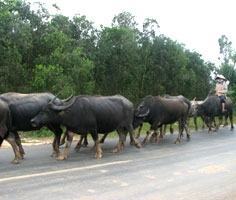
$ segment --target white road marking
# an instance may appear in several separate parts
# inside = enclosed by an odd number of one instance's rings
[[[154,179],[152,180],[156,179],[156,177],[152,175],[146,175],[145,177],[149,179]]]
[[[119,161],[107,163],[101,164],[92,165],[83,167],[79,167],[66,169],[59,170],[47,172],[38,173],[25,175],[19,176],[9,177],[0,179],[0,183],[3,182],[15,180],[25,179],[28,178],[32,178],[41,176],[45,176],[57,174],[69,172],[79,171],[83,170],[92,169],[103,167],[114,165],[119,165],[129,163],[133,161],[134,160],[125,160],[123,161]]]
[[[109,171],[107,170],[100,170],[101,173],[105,173]]]
[[[226,165],[222,165],[212,164],[213,165],[209,165],[202,168],[197,171],[203,174],[213,174],[226,172],[230,172],[231,171],[227,169]]]
[[[95,193],[95,190],[91,189],[88,189],[88,192],[93,193]]]
[[[120,186],[123,187],[129,186],[129,184],[125,182],[121,182]]]
[[[182,172],[174,172],[173,175],[177,176],[182,175]]]

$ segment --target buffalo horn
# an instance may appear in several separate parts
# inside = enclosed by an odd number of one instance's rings
[[[71,95],[67,98],[62,100],[63,102],[67,102],[73,98],[73,94]]]
[[[75,97],[73,98],[72,98],[71,102],[65,103],[64,101],[63,105],[56,105],[53,103],[50,104],[50,107],[54,110],[58,111],[62,111],[68,108],[73,105],[76,99]]]
[[[149,109],[143,114],[138,114],[138,117],[145,117],[149,114],[150,110]]]

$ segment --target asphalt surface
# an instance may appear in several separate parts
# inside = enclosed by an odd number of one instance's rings
[[[26,157],[20,165],[14,165],[9,162],[13,159],[13,153],[11,148],[0,149],[0,200],[11,199],[9,200],[28,199],[33,200],[38,199],[42,200],[47,199],[53,200],[80,199],[86,200],[127,199],[180,200],[202,200],[236,200],[236,131],[231,131],[227,128],[222,128],[216,133],[208,134],[206,130],[192,133],[191,141],[187,142],[185,138],[180,144],[174,144],[177,135],[166,135],[163,141],[159,144],[148,144],[144,147],[140,149],[130,146],[127,140],[124,152],[117,154],[111,153],[117,139],[108,139],[103,146],[104,155],[101,160],[94,159],[94,151],[91,151],[92,141],[88,148],[84,148],[78,153],[71,149],[71,154],[67,161],[57,161],[49,156],[51,152],[51,145],[47,145],[29,146],[25,147]]]

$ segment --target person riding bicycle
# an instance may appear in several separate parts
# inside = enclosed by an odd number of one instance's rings
[[[220,99],[220,100],[222,107],[222,113],[226,112],[225,105],[226,95],[228,91],[228,89],[229,81],[222,75],[218,75],[215,77],[216,83],[216,85],[215,90],[216,94]]]

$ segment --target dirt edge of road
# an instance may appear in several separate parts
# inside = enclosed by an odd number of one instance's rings
[[[44,144],[51,144],[53,141],[53,137],[47,137],[37,138],[23,137],[22,139],[21,137],[22,145],[25,146],[41,145]],[[1,148],[9,148],[11,147],[9,143],[8,142],[4,140],[3,144],[2,144]],[[79,140],[79,136],[74,136],[73,142],[74,141],[75,141]]]
[[[22,138],[22,145],[25,146],[39,145],[44,144],[48,144],[52,143],[52,140],[54,139],[50,138],[42,138],[38,139],[28,138]],[[9,143],[6,141],[4,141],[1,147],[2,148],[7,148],[11,147]]]

